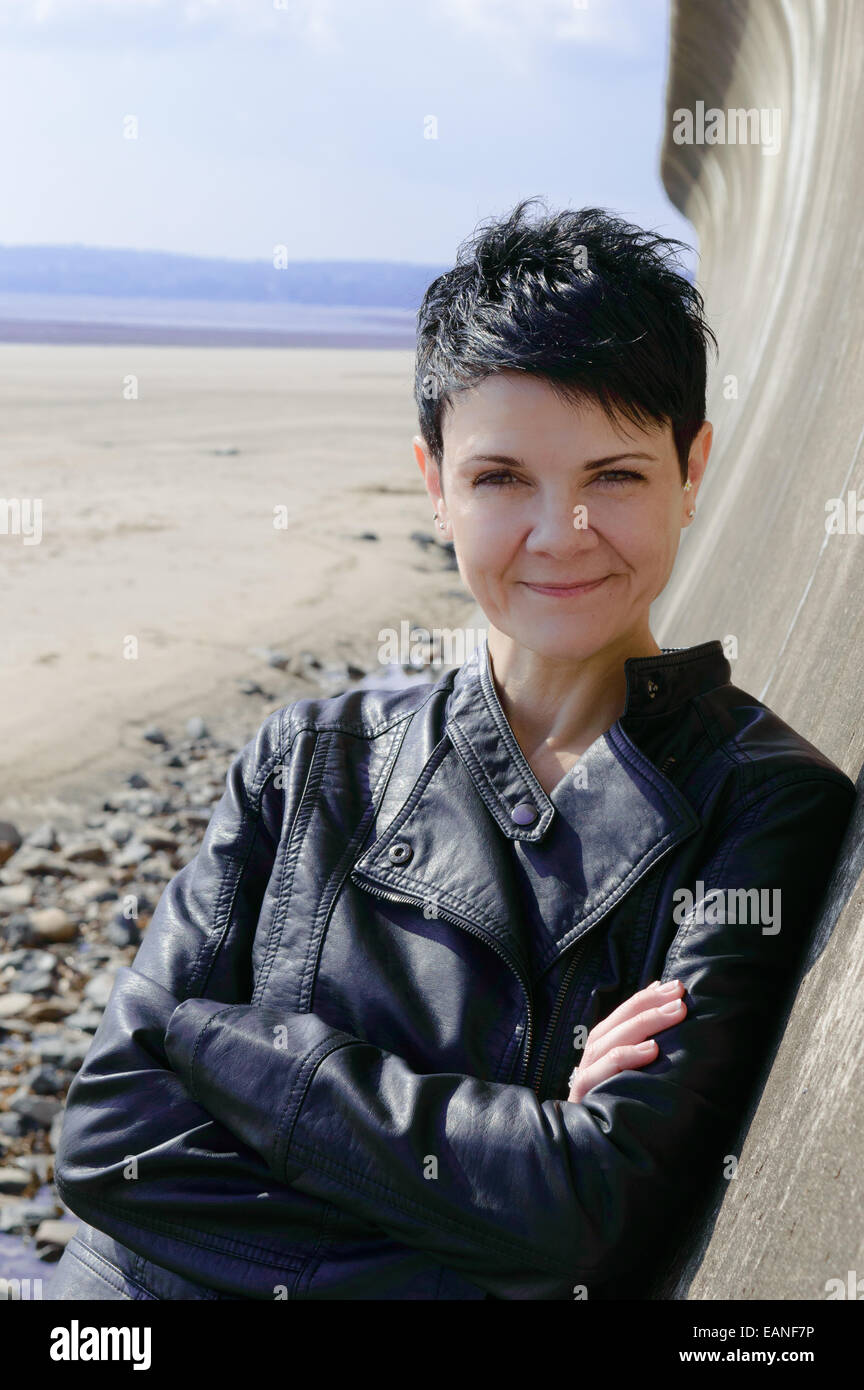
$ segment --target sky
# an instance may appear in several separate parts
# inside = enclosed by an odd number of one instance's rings
[[[668,0],[400,0],[0,0],[0,244],[120,247],[270,261],[274,246],[285,246],[289,260],[388,260],[445,264],[481,220],[507,211],[521,198],[539,194],[550,208],[596,205],[696,246],[695,232],[669,202],[660,181],[668,34]]]

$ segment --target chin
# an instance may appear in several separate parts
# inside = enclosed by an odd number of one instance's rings
[[[613,642],[619,631],[607,622],[592,621],[571,613],[539,619],[535,614],[530,619],[508,615],[507,620],[498,620],[494,625],[515,643],[547,659],[579,661],[587,659]]]

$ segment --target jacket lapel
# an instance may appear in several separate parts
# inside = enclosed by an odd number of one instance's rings
[[[558,928],[557,955],[607,913],[662,855],[699,827],[699,817],[678,790],[639,752],[617,723],[594,743],[548,798],[528,767],[478,757],[475,741],[452,715],[446,723],[447,737],[440,739],[400,808],[383,831],[356,862],[350,877],[362,886],[421,904],[427,915],[452,916],[524,964],[518,924],[512,922],[514,905],[520,902],[513,840],[540,841],[557,814],[566,819],[568,861],[565,876],[574,883],[574,865],[578,865],[571,917]],[[539,812],[533,825],[521,825],[512,819],[511,810],[528,802]],[[419,738],[428,750],[429,738],[420,727],[409,727],[405,742]]]

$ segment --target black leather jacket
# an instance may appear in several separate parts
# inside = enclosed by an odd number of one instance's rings
[[[855,787],[844,773],[754,697],[735,687],[719,640],[626,662],[626,710],[548,796],[535,778],[501,710],[484,641],[471,658],[430,685],[301,699],[270,715],[234,762],[198,854],[165,888],[132,967],[122,969],[89,1053],[69,1092],[55,1175],[64,1202],[87,1223],[62,1256],[52,1298],[559,1299],[625,1296],[707,1178],[719,1175],[802,958],[852,811]],[[577,1104],[566,1101],[580,1033],[657,977],[682,979],[689,1012],[681,1023],[657,1034],[657,1060],[598,1085]]]

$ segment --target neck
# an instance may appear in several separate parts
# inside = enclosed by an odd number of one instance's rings
[[[626,679],[624,667],[625,659],[661,654],[661,650],[650,632],[624,637],[582,659],[551,658],[522,646],[490,625],[487,642],[490,669],[501,706],[526,756],[561,753],[579,755],[623,714],[626,698]]]

